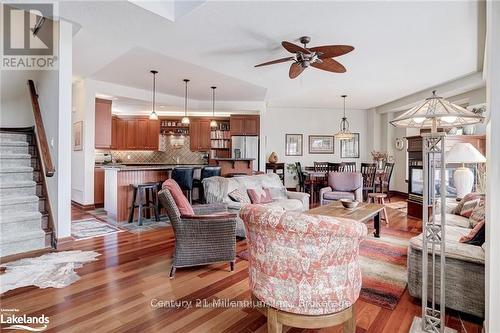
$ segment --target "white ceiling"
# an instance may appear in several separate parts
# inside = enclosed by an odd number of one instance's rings
[[[247,1],[208,1],[173,22],[126,1],[74,2],[61,2],[59,9],[62,16],[83,26],[74,39],[74,74],[147,89],[151,88],[151,80],[147,74],[151,66],[159,66],[162,92],[182,95],[182,78],[189,75],[193,80],[193,98],[210,99],[209,85],[216,83],[221,100],[266,100],[270,106],[316,107],[341,107],[340,94],[349,94],[348,107],[363,109],[373,107],[479,70],[481,36],[478,3],[474,1],[396,1],[343,2],[325,1]],[[252,67],[258,63],[289,55],[280,45],[281,40],[295,41],[302,35],[312,36],[311,46],[330,44],[349,44],[355,47],[354,51],[337,59],[348,69],[346,74],[336,74],[309,68],[295,81],[288,78],[288,64],[257,68]]]

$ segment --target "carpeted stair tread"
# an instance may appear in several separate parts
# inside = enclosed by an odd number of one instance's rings
[[[0,169],[0,173],[25,173],[32,172],[34,171],[33,167],[21,166],[17,166],[19,167],[5,167]]]
[[[30,154],[18,153],[3,153],[1,154],[0,155],[0,159],[31,159],[31,155]]]
[[[38,202],[40,197],[33,195],[30,196],[8,197],[0,197],[0,206],[13,205],[15,204],[26,203]]]
[[[35,186],[38,184],[34,181],[14,181],[12,182],[0,182],[0,189],[17,188],[21,188]]]
[[[39,212],[16,212],[14,213],[9,213],[1,214],[0,217],[0,223],[11,223],[29,220],[41,219],[43,215]]]
[[[0,146],[4,146],[25,147],[29,146],[28,142],[24,141],[15,141],[1,140],[0,142]]]
[[[26,232],[18,234],[12,234],[7,238],[2,237],[0,240],[1,245],[6,245],[6,244],[35,239],[45,239],[45,233],[43,230],[39,229],[40,230],[29,231],[31,232]]]

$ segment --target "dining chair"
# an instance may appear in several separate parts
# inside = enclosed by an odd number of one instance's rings
[[[299,191],[302,192],[308,193],[308,190],[310,190],[310,180],[308,180],[306,176],[302,170],[302,167],[300,162],[295,162],[297,174],[299,186]]]
[[[391,162],[386,162],[384,166],[383,172],[379,180],[376,180],[375,184],[375,188],[376,188],[378,192],[387,194],[387,198],[391,203],[390,186],[390,182],[392,175],[395,163]]]
[[[356,172],[356,162],[342,162],[340,170],[342,172]]]
[[[328,162],[314,162],[314,171],[317,172],[328,172]]]
[[[343,163],[334,163],[328,162],[328,171],[331,172],[339,172],[341,168],[342,164]]]
[[[364,200],[368,200],[368,193],[371,192],[375,192],[375,182],[377,171],[377,164],[375,163],[361,163],[361,171],[363,178],[363,198]]]

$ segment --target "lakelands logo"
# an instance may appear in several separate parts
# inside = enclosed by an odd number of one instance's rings
[[[49,322],[49,318],[44,315],[36,316],[18,315],[14,312],[18,312],[18,309],[13,309],[14,313],[5,314],[5,313],[0,314],[0,323],[2,330],[24,330],[32,332],[40,332],[46,330],[48,326]],[[2,309],[2,312],[11,312]],[[6,327],[3,325],[10,325]]]
[[[57,49],[53,17],[54,17],[54,3],[19,3],[2,4],[3,28],[2,56],[1,67],[5,70],[25,70],[56,69],[57,59],[56,55]]]

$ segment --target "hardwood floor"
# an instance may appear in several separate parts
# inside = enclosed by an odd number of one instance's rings
[[[205,299],[209,301],[221,299],[240,300],[249,300],[247,261],[238,260],[234,272],[229,272],[229,266],[225,264],[202,267],[178,269],[174,280],[168,277],[174,243],[173,232],[170,227],[138,234],[124,232],[75,242],[74,249],[85,250],[94,250],[102,254],[98,261],[87,264],[77,271],[82,280],[62,289],[26,287],[11,291],[1,296],[1,308],[19,308],[19,314],[38,315],[45,314],[51,320],[47,332],[258,332],[266,332],[266,318],[257,311],[249,308],[198,308],[196,302]],[[356,302],[357,332],[407,332],[414,316],[420,314],[420,301],[412,299],[407,290],[396,308],[392,311],[361,301]],[[388,209],[390,226],[383,225],[382,229],[393,228],[416,232],[420,230],[420,220],[409,218],[399,210]],[[481,326],[471,321],[461,321],[457,314],[448,313],[447,325],[461,332],[481,333]],[[158,301],[191,302],[191,308],[153,308]],[[88,213],[73,208],[73,218],[78,219],[89,217]],[[320,330],[320,332],[343,332],[340,326]],[[288,332],[315,332],[317,331],[288,328]],[[238,251],[246,248],[245,240],[237,243]]]

